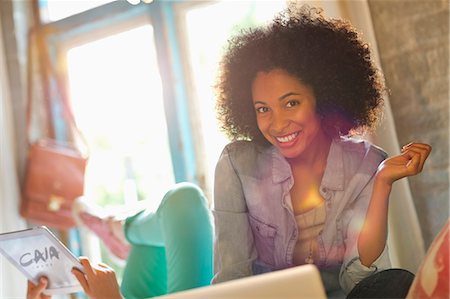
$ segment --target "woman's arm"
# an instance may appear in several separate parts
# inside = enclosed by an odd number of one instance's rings
[[[214,193],[214,206],[213,210],[215,225],[214,264],[214,274],[213,283],[221,282],[252,275],[252,265],[257,256],[256,251],[253,245],[253,237],[248,220],[247,207],[240,179],[235,169],[227,146],[223,152],[216,166]]]
[[[402,148],[401,154],[387,159],[383,162],[379,166],[376,174],[371,198],[363,227],[358,239],[358,247],[359,257],[362,264],[368,267],[379,257],[385,248],[387,236],[387,225],[389,198],[393,183],[402,178],[415,175],[422,171],[425,161],[430,153],[432,148],[428,144],[414,143],[410,143]]]

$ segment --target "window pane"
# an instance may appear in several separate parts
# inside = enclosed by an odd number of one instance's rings
[[[110,205],[134,202],[139,199],[151,199],[152,206],[156,207],[159,203],[162,195],[174,182],[163,102],[161,80],[157,65],[152,26],[147,25],[73,48],[68,53],[68,68],[71,100],[78,124],[89,144],[90,156],[86,177],[86,195],[102,205]]]
[[[55,21],[71,16],[108,3],[112,2],[117,0],[40,0],[39,2],[41,7],[42,21],[45,23]]]
[[[233,34],[237,33],[241,28],[261,24],[273,18],[275,14],[283,9],[287,4],[283,1],[223,1],[215,4],[189,9],[186,14],[188,47],[190,63],[192,69],[196,95],[198,103],[201,126],[205,149],[205,158],[207,167],[206,174],[208,190],[212,188],[212,184],[215,165],[223,148],[228,141],[223,134],[219,131],[214,108],[215,103],[214,99],[213,86],[219,60],[222,54],[222,49],[226,44],[227,39]]]

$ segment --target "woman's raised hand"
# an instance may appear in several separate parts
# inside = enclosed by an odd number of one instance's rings
[[[391,186],[395,181],[405,177],[415,175],[421,172],[424,166],[424,164],[432,149],[430,145],[422,143],[416,143],[412,142],[402,147],[400,155],[394,156],[387,159],[381,163],[377,170],[376,179]]]
[[[121,299],[123,298],[120,293],[118,284],[115,273],[113,269],[106,265],[101,263],[97,265],[92,265],[89,260],[85,257],[80,257],[80,261],[84,268],[84,273],[79,270],[75,268],[72,271],[80,283],[86,294],[89,298],[96,299],[104,298],[117,299]]]

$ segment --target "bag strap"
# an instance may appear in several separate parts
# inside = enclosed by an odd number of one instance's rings
[[[40,64],[35,61],[39,62],[38,56],[38,52],[35,29],[31,29],[28,35],[27,65],[27,94],[26,117],[26,125],[27,141],[29,146],[32,144],[30,136],[32,117],[33,103],[36,99],[34,97],[35,91],[34,89],[36,85],[34,81],[39,80],[40,82],[40,86],[42,89],[40,93],[42,95],[46,105],[47,106],[45,110],[47,122],[46,123],[46,130],[47,134],[50,138],[54,138],[55,134],[49,111],[51,109],[49,100],[49,94],[47,81],[47,77],[41,67],[36,70],[37,66]],[[37,76],[34,74],[36,73],[40,74]]]
[[[50,138],[54,139],[55,135],[53,124],[50,117],[52,92],[50,89],[50,80],[53,78],[56,82],[56,86],[53,92],[57,92],[61,100],[62,112],[68,126],[68,130],[74,140],[73,145],[81,151],[86,157],[89,156],[89,149],[88,144],[83,134],[76,124],[75,118],[73,113],[69,106],[66,85],[61,77],[55,69],[50,59],[47,48],[44,42],[45,33],[41,26],[36,26],[35,29],[30,31],[29,36],[28,58],[27,75],[28,82],[27,93],[27,109],[26,116],[27,140],[29,145],[31,145],[30,136],[33,107],[34,83],[35,79],[34,72],[37,64],[39,68],[42,90],[42,94],[46,104],[46,112],[49,120],[47,131]],[[75,139],[78,137],[84,147],[83,151],[80,150]],[[61,143],[72,144],[69,142],[65,142],[57,141]],[[37,63],[35,61],[37,57]]]
[[[72,136],[74,139],[78,137],[85,149],[84,152],[87,157],[89,154],[89,149],[87,141],[84,135],[77,125],[75,117],[72,109],[69,103],[69,97],[67,93],[68,88],[67,87],[66,80],[64,80],[62,74],[55,69],[54,64],[51,63],[48,53],[47,48],[45,48],[46,56],[48,60],[45,63],[48,69],[47,74],[53,77],[56,81],[56,89],[59,94],[62,106],[62,110],[64,117],[67,121],[69,132],[73,134]]]

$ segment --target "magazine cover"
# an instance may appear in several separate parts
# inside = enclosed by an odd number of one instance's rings
[[[41,226],[30,229],[0,234],[0,253],[26,276],[26,278],[36,284],[41,276],[46,276],[49,281],[48,286],[44,293],[48,295],[59,294],[64,294],[82,291],[81,286],[75,277],[71,272],[72,268],[75,267],[82,270],[82,266],[74,255],[45,227]]]

